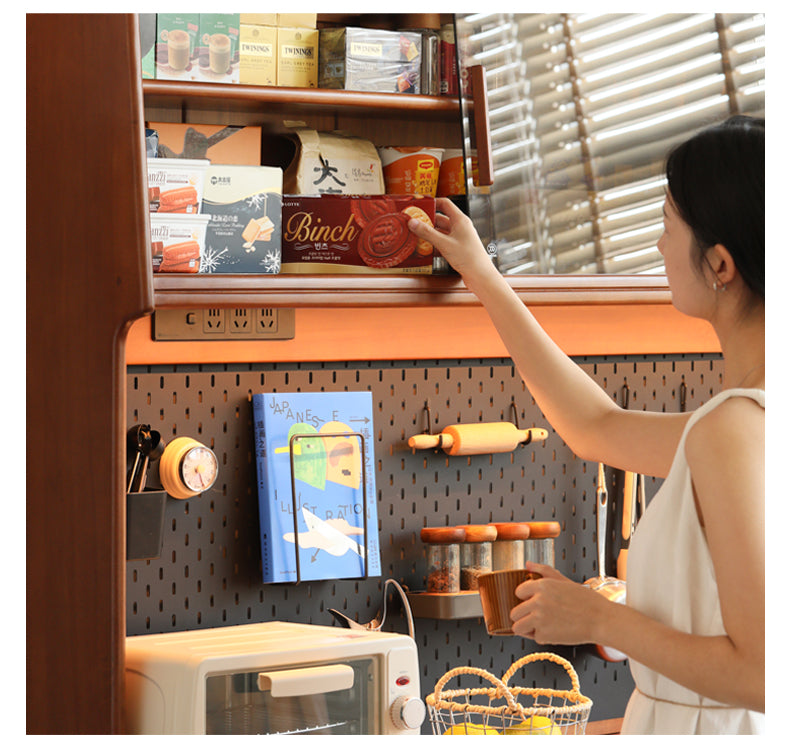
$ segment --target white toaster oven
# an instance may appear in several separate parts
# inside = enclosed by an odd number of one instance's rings
[[[285,622],[268,622],[209,629],[135,636],[126,638],[125,691],[125,731],[134,734],[418,734],[426,713],[420,694],[417,648],[413,638],[400,634]]]

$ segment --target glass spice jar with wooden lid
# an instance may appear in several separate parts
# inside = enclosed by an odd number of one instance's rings
[[[465,538],[465,532],[463,528],[457,527],[426,527],[421,529],[420,538],[427,546],[427,559],[428,567],[426,579],[426,591],[436,593],[456,593],[460,591],[460,544]]]
[[[492,522],[491,525],[495,527],[497,531],[496,539],[492,546],[492,566],[494,571],[499,570],[522,569],[525,564],[525,540],[529,537],[530,529],[528,522]]]
[[[496,539],[497,531],[495,526],[487,524],[472,524],[468,525],[460,525],[465,531],[465,537],[461,547],[460,563],[461,567],[461,590],[478,590],[478,575],[492,571],[492,544]]]
[[[529,538],[525,542],[525,561],[538,563],[554,567],[555,563],[554,541],[561,531],[560,523],[555,521],[534,521],[528,522],[530,530]]]

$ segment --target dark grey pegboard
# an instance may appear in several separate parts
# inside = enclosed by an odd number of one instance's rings
[[[211,491],[185,501],[167,500],[164,546],[160,559],[127,563],[127,633],[131,635],[220,626],[277,619],[332,625],[331,607],[365,623],[380,609],[382,581],[391,576],[414,591],[425,588],[426,561],[419,533],[423,526],[517,520],[557,520],[563,527],[555,546],[557,568],[578,581],[597,573],[594,526],[597,465],[576,458],[547,424],[508,358],[433,361],[150,366],[130,367],[127,372],[127,426],[147,422],[167,440],[188,434],[212,447],[220,460],[220,476]],[[257,502],[249,394],[260,391],[338,391],[371,390],[374,404],[377,498],[383,574],[381,578],[267,585],[261,584]],[[623,383],[629,384],[630,408],[678,412],[681,381],[687,389],[687,408],[693,410],[721,389],[722,361],[718,355],[582,357],[576,361],[619,402]],[[500,676],[516,658],[541,648],[526,639],[488,636],[480,619],[450,621],[415,619],[424,695],[450,667],[476,665]],[[453,457],[432,451],[411,452],[407,438],[425,429],[424,403],[429,406],[433,432],[453,423],[509,420],[514,402],[520,427],[548,427],[549,439],[505,454]],[[582,691],[594,700],[593,720],[621,716],[633,685],[626,663],[607,663],[595,657],[587,647],[552,649],[571,660],[580,677]],[[610,573],[616,556],[622,485],[620,473],[606,471],[610,497]],[[554,664],[540,664],[523,673],[527,683],[565,687],[568,679]],[[406,624],[393,597],[387,617],[387,628],[406,633]],[[647,478],[648,500],[660,482]]]

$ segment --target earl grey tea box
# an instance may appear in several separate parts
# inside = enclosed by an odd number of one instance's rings
[[[419,94],[422,62],[422,37],[421,32],[393,31],[347,27],[320,29],[318,87],[362,91]]]
[[[210,216],[206,232],[206,243],[201,273],[275,274],[280,272],[281,255],[282,169],[273,167],[212,164],[207,170],[201,211]]]

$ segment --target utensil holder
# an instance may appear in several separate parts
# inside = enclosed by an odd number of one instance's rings
[[[158,558],[161,553],[163,539],[165,519],[165,508],[167,493],[163,490],[150,490],[146,491],[127,493],[126,498],[126,561]]]

